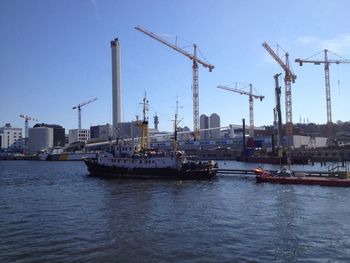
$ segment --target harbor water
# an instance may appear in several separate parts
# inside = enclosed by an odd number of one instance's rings
[[[103,179],[88,176],[84,163],[78,162],[0,161],[0,262],[201,262],[350,262],[350,188],[342,188],[295,185],[256,184],[253,176],[245,175],[218,175],[217,179],[210,181],[178,181]],[[256,167],[256,164],[247,164],[231,161],[218,163],[220,168],[228,168],[247,169]],[[321,169],[322,167],[297,166],[293,169]]]

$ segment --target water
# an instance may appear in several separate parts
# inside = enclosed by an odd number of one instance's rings
[[[350,232],[350,188],[342,188],[263,184],[256,184],[254,179],[247,176],[234,176],[224,175],[213,181],[180,181],[101,179],[87,176],[87,170],[82,162],[74,162],[0,161],[0,262],[350,262],[350,240],[348,236]],[[232,162],[220,162],[220,168],[249,168],[257,165]],[[307,169],[303,166],[294,168]]]

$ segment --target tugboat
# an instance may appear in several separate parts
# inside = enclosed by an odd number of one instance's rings
[[[111,151],[99,153],[97,159],[92,159],[86,158],[84,161],[88,168],[89,173],[94,176],[122,178],[149,179],[178,179],[182,180],[203,179],[210,179],[216,176],[217,168],[217,163],[213,161],[208,161],[204,162],[199,160],[194,160],[192,156],[187,156],[184,152],[177,149],[177,113],[175,114],[174,127],[174,149],[170,151],[162,151],[151,149],[149,147],[148,119],[146,116],[148,109],[148,102],[145,96],[143,102],[143,118],[142,122],[137,116],[136,125],[141,128],[141,144],[134,144],[133,142],[117,141],[111,144]]]

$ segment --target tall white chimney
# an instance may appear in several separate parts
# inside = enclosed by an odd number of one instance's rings
[[[115,39],[111,41],[112,57],[112,92],[113,102],[112,100],[113,106],[113,127],[116,128],[119,122],[120,124],[121,120],[121,100],[120,79],[120,44],[118,40],[118,38]]]

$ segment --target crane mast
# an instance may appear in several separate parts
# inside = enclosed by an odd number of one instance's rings
[[[299,63],[300,67],[301,66],[305,63],[311,63],[315,65],[317,65],[324,64],[325,78],[326,103],[327,113],[327,133],[328,137],[332,136],[333,132],[332,125],[333,124],[332,120],[331,99],[331,95],[329,67],[330,64],[338,64],[345,63],[349,64],[350,62],[349,60],[329,60],[328,58],[328,54],[329,50],[325,49],[324,52],[324,60],[320,60],[300,59],[296,59],[295,62]]]
[[[208,69],[210,73],[214,68],[214,66],[201,60],[197,56],[197,45],[193,43],[193,55],[175,45],[164,39],[152,32],[140,26],[136,26],[135,29],[145,34],[167,46],[184,55],[193,61],[192,67],[193,71],[193,81],[192,85],[193,93],[193,124],[194,136],[197,141],[200,137],[199,128],[199,93],[198,72],[198,64],[200,64],[204,67]]]
[[[292,142],[293,130],[292,109],[292,101],[291,84],[296,82],[294,81],[297,77],[292,71],[290,68],[289,59],[289,55],[287,52],[285,55],[285,62],[282,61],[282,60],[273,50],[267,43],[268,42],[264,42],[262,45],[267,51],[275,60],[282,68],[285,72],[284,83],[285,81],[285,96],[286,118],[286,132],[288,139],[289,144],[293,143]]]
[[[97,98],[94,98],[86,102],[78,104],[78,105],[73,107],[72,109],[78,109],[78,129],[81,130],[81,108],[84,106],[97,100]]]
[[[247,95],[249,98],[249,114],[250,120],[249,135],[252,139],[254,136],[254,108],[253,99],[260,99],[261,102],[264,98],[264,96],[258,95],[253,94],[253,88],[252,84],[249,84],[250,90],[251,91],[247,92],[243,90],[240,89],[227,87],[228,86],[218,85],[217,88],[218,88],[234,92],[238,93],[242,95]]]

